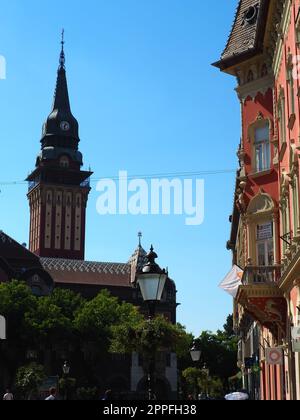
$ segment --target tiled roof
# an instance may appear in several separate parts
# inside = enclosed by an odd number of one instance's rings
[[[147,258],[147,252],[141,247],[143,246],[138,246],[128,263],[131,267],[131,283],[135,283],[136,279],[136,274],[143,266],[146,262]]]
[[[263,21],[265,17],[267,9],[269,5],[269,0],[239,0],[233,25],[226,47],[221,56],[220,62],[215,64],[220,66],[221,63],[239,56],[257,50],[259,35],[264,28]],[[254,19],[250,19],[252,15]]]
[[[20,244],[13,239],[2,231],[0,231],[0,257],[6,260],[14,269],[18,269],[36,267],[41,267],[39,259],[36,255],[31,252],[24,246]]]
[[[44,268],[52,277],[56,283],[92,285],[122,287],[129,287],[130,285],[131,266],[128,264],[96,262],[92,262],[77,260],[54,259],[50,258],[41,258],[41,262]]]

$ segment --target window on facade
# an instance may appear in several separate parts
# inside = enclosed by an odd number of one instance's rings
[[[294,82],[293,71],[293,67],[291,63],[288,64],[287,73],[287,79],[289,87],[289,100],[290,110],[290,114],[295,114],[295,107],[294,88]]]
[[[274,251],[273,230],[273,226],[272,222],[268,222],[270,223],[262,224],[257,226],[257,260],[258,266],[266,267],[274,265]]]
[[[294,237],[295,235],[296,237],[299,226],[299,181],[297,176],[295,175],[293,179],[292,186],[293,206],[293,223]]]
[[[264,77],[268,75],[268,69],[266,64],[263,64],[262,68],[261,69],[261,77]]]
[[[254,81],[254,75],[252,70],[251,69],[248,73],[247,78],[247,82],[249,83],[253,81]]]
[[[255,129],[255,137],[254,141],[255,145],[255,154],[256,172],[261,172],[270,169],[271,161],[270,141],[269,124],[265,124],[264,126]]]
[[[60,158],[60,167],[64,168],[68,168],[69,166],[69,161],[68,157],[64,156]]]
[[[278,112],[279,132],[279,144],[281,145],[285,143],[286,141],[286,124],[285,105],[285,100],[284,96],[281,95],[278,106]]]
[[[286,239],[282,241],[282,249],[284,255],[288,248],[288,241],[290,233],[290,224],[289,205],[289,200],[285,199],[282,204],[281,212],[282,226],[282,238]]]

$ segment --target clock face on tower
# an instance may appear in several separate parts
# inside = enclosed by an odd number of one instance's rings
[[[66,131],[65,132],[70,130],[70,124],[68,122],[64,121],[62,123],[61,121],[60,127],[62,131]]]

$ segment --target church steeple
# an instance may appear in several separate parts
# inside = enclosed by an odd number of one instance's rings
[[[90,184],[89,180],[92,172],[80,170],[83,165],[82,155],[78,149],[79,142],[78,123],[71,111],[65,67],[64,34],[63,32],[55,92],[52,110],[43,128],[43,135],[41,141],[42,149],[36,161],[36,169],[28,176],[29,188],[28,197],[30,205],[31,218],[30,227],[30,250],[42,257],[73,259],[84,259],[86,207],[90,190]]]
[[[57,78],[55,91],[52,110],[43,127],[43,131],[41,143],[42,143],[42,148],[54,146],[71,148],[77,150],[79,142],[79,128],[78,123],[71,110],[65,66],[64,35],[64,30],[62,36],[60,57],[59,58],[59,66],[57,74]]]

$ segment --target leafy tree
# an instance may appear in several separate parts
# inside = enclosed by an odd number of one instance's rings
[[[44,367],[35,363],[30,364],[30,365],[19,368],[16,375],[16,386],[21,395],[27,399],[31,399],[34,394],[38,393],[38,389],[42,384],[46,378]]]
[[[192,367],[185,369],[182,373],[182,375],[185,381],[186,385],[186,393],[194,396],[194,399],[196,399],[199,391],[199,384],[201,384],[201,380],[203,375],[201,370],[199,368]]]
[[[49,297],[49,301],[54,305],[61,309],[61,313],[67,318],[74,321],[76,314],[83,306],[85,302],[81,295],[77,294],[70,290],[66,289],[56,288]]]
[[[17,281],[12,281],[12,282],[0,284],[0,313],[7,319],[7,330],[8,340],[13,341],[20,341],[21,338],[26,339],[27,335],[27,331],[24,325],[24,314],[35,309],[37,305],[37,300],[28,286],[24,283]]]
[[[114,334],[111,347],[111,351],[122,353],[129,353],[136,352],[142,355],[150,356],[157,351],[170,351],[174,352],[179,356],[186,354],[190,346],[192,339],[192,337],[186,333],[184,327],[179,324],[175,325],[171,324],[168,320],[161,316],[156,317],[155,319],[150,321],[141,316],[134,319],[134,323],[124,323],[116,326],[113,330]]]
[[[226,323],[223,327],[225,335],[229,338],[233,338],[235,336],[234,327],[233,315],[232,314],[227,317]]]
[[[95,342],[104,349],[108,349],[113,336],[113,329],[117,326],[135,325],[137,323],[141,316],[133,305],[125,303],[120,304],[117,298],[111,296],[108,291],[104,290],[97,297],[90,301],[86,301],[82,307],[78,311],[75,317],[74,324],[75,327],[85,341],[91,342]]]
[[[72,329],[72,325],[71,320],[64,315],[62,309],[51,302],[51,297],[42,297],[37,300],[35,308],[27,311],[24,315],[24,321],[28,331],[29,331],[33,341],[40,344],[55,343],[55,340],[66,338],[70,333]]]

